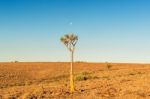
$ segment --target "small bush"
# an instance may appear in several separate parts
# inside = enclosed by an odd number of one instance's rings
[[[74,79],[76,81],[81,81],[86,80],[91,78],[91,76],[88,76],[90,75],[86,72],[82,72],[82,73],[76,75]]]
[[[112,65],[111,64],[107,64],[107,68],[109,71],[112,67]]]
[[[129,75],[137,75],[134,73],[129,73]]]
[[[20,61],[14,61],[14,63],[18,63]]]

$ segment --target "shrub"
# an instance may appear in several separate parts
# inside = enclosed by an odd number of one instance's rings
[[[112,65],[111,64],[107,64],[107,68],[109,71],[112,67]]]
[[[14,61],[14,63],[18,63],[20,61]]]
[[[81,81],[86,80],[91,78],[92,77],[88,75],[90,74],[86,72],[82,72],[82,73],[75,75],[75,76],[74,80],[77,81]]]
[[[129,75],[137,75],[134,73],[129,73]]]

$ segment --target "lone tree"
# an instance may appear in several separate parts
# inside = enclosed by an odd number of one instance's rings
[[[74,56],[75,46],[78,40],[78,36],[73,34],[67,34],[65,35],[60,38],[61,42],[65,45],[70,52],[71,56],[70,72],[70,93],[73,93],[74,91],[74,85],[73,72],[73,66]]]

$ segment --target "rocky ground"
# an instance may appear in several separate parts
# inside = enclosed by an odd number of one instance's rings
[[[150,65],[148,64],[123,64],[101,63],[90,63],[78,62],[74,64],[74,68],[75,90],[74,94],[70,94],[69,91],[69,63],[64,63],[60,62],[56,63],[55,62],[47,63],[22,63],[18,62],[16,63],[0,63],[0,99],[86,99],[141,99],[150,99]]]

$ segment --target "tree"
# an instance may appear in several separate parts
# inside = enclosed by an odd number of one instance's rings
[[[74,79],[73,74],[73,66],[74,56],[75,46],[78,40],[78,36],[73,34],[67,34],[65,35],[60,38],[61,42],[65,45],[70,52],[71,56],[71,60],[70,64],[71,62],[70,67],[70,93],[73,93],[74,91],[74,81],[73,77]]]

